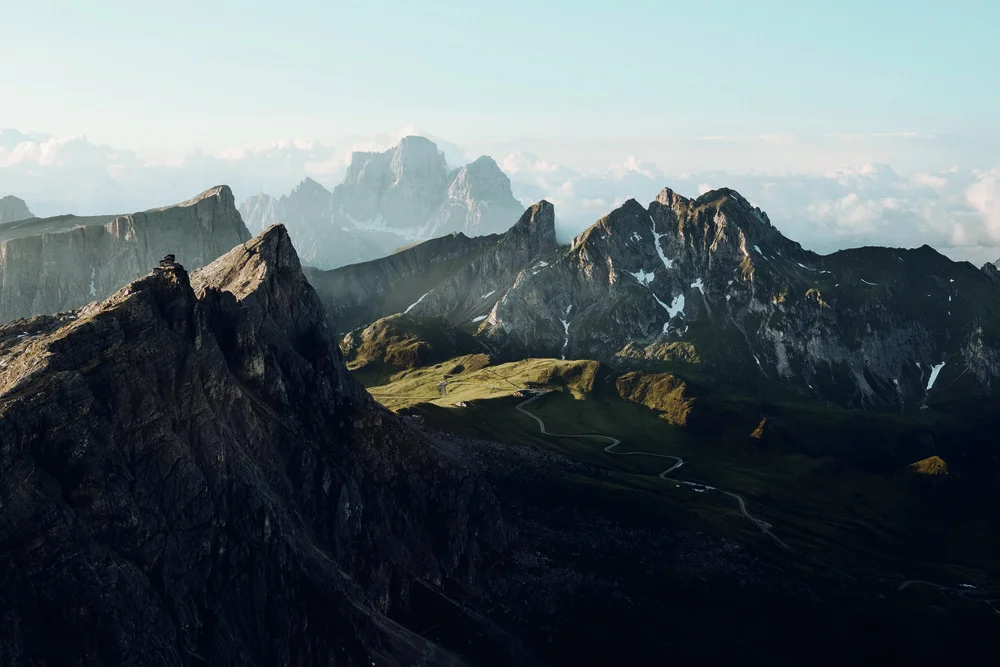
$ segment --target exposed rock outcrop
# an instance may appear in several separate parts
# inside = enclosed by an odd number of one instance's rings
[[[29,219],[34,217],[24,201],[12,195],[0,197],[0,224],[2,224]]]
[[[431,441],[373,402],[345,370],[317,297],[304,278],[286,231],[276,226],[191,275],[172,263],[71,315],[39,317],[0,329],[0,662],[15,664],[169,665],[460,664],[458,657],[414,634],[392,619],[416,617],[433,626],[443,585],[468,592],[507,538],[491,495]]]
[[[1000,286],[1000,259],[995,262],[988,262],[981,267],[981,270],[988,279],[996,285]]]
[[[306,268],[307,276],[319,295],[335,330],[344,333],[392,314],[403,312],[423,296],[496,244],[500,236],[494,235],[471,238],[458,233],[426,241],[379,259],[326,271]]]
[[[396,146],[384,152],[355,152],[343,182],[331,192],[308,177],[288,195],[275,199],[267,195],[258,195],[245,201],[239,209],[254,230],[275,223],[286,224],[304,263],[323,269],[328,269],[378,258],[406,245],[451,233],[463,233],[469,237],[504,232],[524,210],[512,194],[509,180],[491,158],[485,156],[463,167],[449,171],[444,156],[434,143],[422,137],[407,136]]]
[[[232,193],[228,186],[218,186],[180,204],[128,215],[87,217],[65,216],[16,222],[0,227],[0,322],[79,307],[92,301],[106,298],[123,286],[145,274],[164,254],[173,253],[181,264],[193,268],[205,265],[250,237],[236,208]]]
[[[489,324],[493,321],[496,310],[512,289],[524,279],[548,265],[547,261],[558,249],[555,233],[553,205],[546,201],[542,201],[528,208],[515,225],[481,255],[439,285],[413,305],[411,312],[416,315],[438,315],[463,326],[485,322]]]
[[[503,232],[522,214],[524,207],[512,197],[510,181],[493,159],[487,156],[482,156],[473,162],[449,173],[449,184],[446,198],[431,217],[430,236],[439,236],[446,233],[461,232],[471,236]]]

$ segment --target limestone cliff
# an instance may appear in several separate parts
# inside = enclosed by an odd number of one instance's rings
[[[79,307],[97,299],[106,298],[124,285],[142,276],[165,254],[174,254],[178,262],[193,268],[206,264],[250,237],[236,208],[231,190],[226,186],[219,186],[177,205],[127,215],[87,217],[67,216],[22,221],[0,226],[0,322]]]

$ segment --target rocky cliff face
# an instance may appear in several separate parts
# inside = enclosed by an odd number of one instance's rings
[[[279,222],[286,224],[304,263],[326,269],[378,258],[406,245],[455,232],[472,236],[503,232],[514,222],[523,210],[511,193],[510,182],[491,158],[483,157],[450,173],[443,155],[431,141],[421,137],[409,136],[387,152],[355,152],[343,182],[331,192],[308,178],[288,195],[276,200],[266,195],[259,195],[244,202],[240,209],[252,229]]]
[[[981,267],[981,270],[991,282],[1000,286],[1000,259],[995,262],[988,262]]]
[[[336,331],[343,333],[387,316],[405,311],[423,296],[467,265],[497,243],[501,236],[495,235],[469,238],[460,232],[427,241],[379,259],[326,271],[307,268],[307,276],[318,294]]]
[[[555,234],[553,205],[546,201],[542,201],[527,209],[518,221],[497,243],[415,303],[410,311],[417,316],[441,316],[462,326],[478,325],[483,331],[493,326],[497,307],[516,286],[546,267],[558,247]]]
[[[0,322],[28,316],[61,311],[108,297],[124,285],[140,277],[163,256],[169,253],[191,268],[203,266],[250,237],[236,208],[231,190],[226,186],[219,186],[181,204],[128,215],[84,218],[73,216],[29,220],[0,227]]]
[[[0,199],[0,224],[24,220],[34,217],[24,201],[14,196],[5,196]]]
[[[735,192],[724,188],[691,200],[665,189],[647,208],[631,200],[574,239],[568,251],[555,251],[546,226],[538,246],[553,253],[527,252],[477,262],[428,293],[411,311],[416,315],[442,315],[458,326],[470,327],[498,354],[509,359],[536,356],[596,359],[619,365],[694,372],[752,390],[764,383],[777,383],[804,395],[845,406],[913,409],[948,396],[983,394],[1000,374],[1000,301],[993,279],[966,263],[954,263],[927,246],[914,250],[863,247],[820,257],[783,236],[761,211]]]
[[[305,280],[285,229],[276,226],[190,276],[179,264],[166,266],[76,313],[34,318],[0,330],[0,662],[91,665],[458,664],[462,661],[393,621],[397,616],[437,624],[433,603],[443,586],[469,591],[506,537],[491,496],[432,442],[377,405],[347,374],[315,293]]]
[[[430,225],[430,236],[436,236],[453,232],[462,232],[471,236],[505,231],[522,213],[524,209],[512,196],[510,182],[493,159],[487,156],[483,156],[475,161],[452,172],[449,176],[450,182],[448,186],[447,197],[433,214]]]

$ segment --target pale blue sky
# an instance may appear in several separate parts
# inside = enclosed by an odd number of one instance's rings
[[[653,2],[635,1],[378,2],[118,1],[0,0],[4,36],[0,44],[0,126],[62,135],[86,134],[91,141],[136,149],[190,151],[289,137],[332,142],[414,125],[461,144],[545,140],[640,143],[664,138],[748,135],[913,132],[996,141],[1000,104],[999,2],[898,0]]]
[[[113,0],[0,0],[0,194],[22,195],[37,213],[107,213],[170,204],[220,182],[230,183],[239,198],[261,191],[280,196],[308,175],[332,189],[343,175],[353,149],[385,150],[407,132],[431,136],[453,164],[489,153],[510,176],[515,194],[526,203],[545,197],[554,203],[563,232],[575,233],[631,196],[647,202],[666,184],[692,196],[712,187],[733,186],[766,209],[777,226],[808,247],[824,251],[857,244],[932,245],[954,257],[980,262],[1000,254],[1000,0],[702,0],[685,2],[624,0],[357,1]]]

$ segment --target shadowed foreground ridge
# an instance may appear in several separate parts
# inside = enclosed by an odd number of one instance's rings
[[[426,601],[442,586],[472,587],[504,544],[506,533],[491,495],[434,444],[375,403],[347,374],[315,293],[305,280],[285,229],[277,225],[189,276],[179,264],[159,269],[78,313],[39,317],[0,327],[0,645],[0,664],[391,664],[458,664],[458,659],[392,620],[422,615],[414,590]]]

